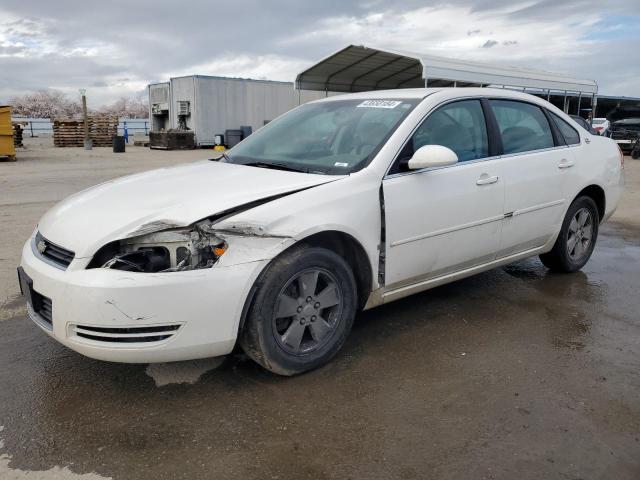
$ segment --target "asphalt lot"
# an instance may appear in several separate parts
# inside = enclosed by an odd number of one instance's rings
[[[90,360],[57,344],[39,331],[27,317],[14,275],[21,248],[42,213],[57,201],[78,190],[120,175],[207,157],[210,151],[158,152],[129,147],[127,154],[112,154],[109,149],[80,150],[31,147],[15,163],[0,163],[0,479],[145,479],[149,478],[282,479],[415,479],[421,478],[472,479],[638,479],[640,474],[640,161],[626,161],[627,191],[613,220],[602,228],[594,256],[582,272],[570,275],[549,274],[536,258],[481,274],[359,315],[354,330],[342,353],[330,365],[299,377],[283,378],[271,375],[240,356],[170,365],[120,365]]]

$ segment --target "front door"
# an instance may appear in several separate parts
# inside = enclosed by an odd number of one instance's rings
[[[504,188],[502,162],[499,158],[489,158],[489,145],[484,113],[479,100],[461,100],[444,105],[428,116],[414,134],[401,154],[398,163],[383,182],[386,241],[385,283],[388,288],[400,287],[492,261],[499,246],[503,216]],[[459,162],[454,166],[413,171],[402,170],[403,159],[410,158],[414,151],[426,144],[442,145],[452,149],[458,156]]]

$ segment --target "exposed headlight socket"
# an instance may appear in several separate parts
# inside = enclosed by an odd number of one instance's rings
[[[161,231],[110,243],[99,250],[87,268],[105,268],[138,272],[166,272],[192,270],[211,267],[217,262],[218,258],[226,252],[228,245],[224,240],[216,236],[209,221],[204,221],[190,229],[178,229]]]

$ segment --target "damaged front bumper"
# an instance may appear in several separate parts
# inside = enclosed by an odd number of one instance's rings
[[[85,269],[90,259],[75,259],[67,270],[62,270],[43,261],[32,248],[30,239],[23,248],[21,267],[31,281],[34,294],[46,299],[47,309],[39,312],[30,306],[28,312],[37,325],[61,343],[83,355],[102,360],[132,363],[165,362],[201,358],[229,354],[234,347],[244,304],[253,283],[271,257],[265,254],[270,248],[239,240],[233,255],[211,268],[194,270],[153,273],[132,272],[105,268]],[[259,239],[270,242],[271,248],[283,244],[283,239]]]

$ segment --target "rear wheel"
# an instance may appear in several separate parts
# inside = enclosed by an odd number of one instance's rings
[[[540,256],[542,263],[551,270],[561,272],[574,272],[582,268],[588,261],[593,251],[597,239],[599,223],[599,215],[596,203],[589,197],[583,196],[577,198],[569,207],[560,232],[552,250]]]
[[[245,324],[240,335],[240,344],[247,355],[267,369],[280,375],[294,375],[317,367],[329,361],[343,345],[351,329],[356,309],[356,286],[354,277],[347,263],[334,252],[321,248],[300,246],[275,259],[258,281],[256,293],[248,312]]]

